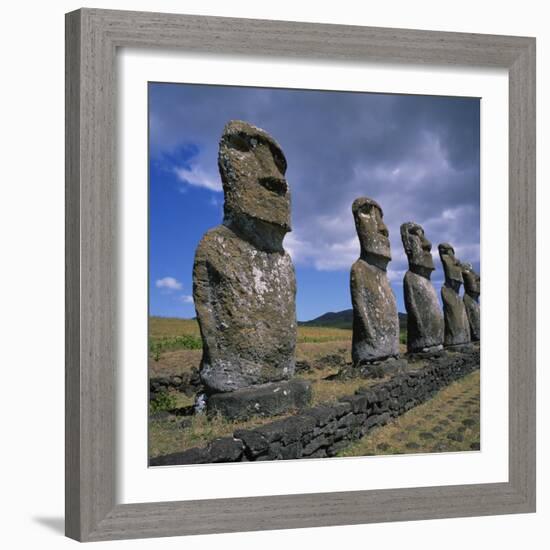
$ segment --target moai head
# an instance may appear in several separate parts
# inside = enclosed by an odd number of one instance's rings
[[[456,259],[454,249],[449,243],[441,243],[438,247],[440,258],[443,265],[445,277],[445,284],[458,292],[463,281],[462,274],[462,268],[460,262]]]
[[[480,278],[478,274],[473,270],[473,266],[468,263],[461,263],[462,271],[462,275],[464,283],[464,287],[466,294],[477,300],[480,294]]]
[[[352,212],[354,217],[356,229],[359,238],[361,249],[361,258],[385,271],[387,264],[391,259],[391,253],[388,229],[383,221],[383,212],[379,204],[372,199],[366,197],[356,198],[352,205]]]
[[[402,224],[400,229],[402,242],[408,259],[410,270],[429,279],[433,270],[435,269],[431,252],[432,244],[425,236],[423,228],[418,224],[411,222],[407,222]]]
[[[219,144],[218,165],[223,185],[225,198],[224,209],[224,223],[236,225],[242,230],[258,233],[268,232],[269,236],[281,242],[285,234],[291,230],[290,205],[290,195],[285,175],[287,165],[285,157],[279,145],[267,132],[243,121],[233,120],[226,124]]]

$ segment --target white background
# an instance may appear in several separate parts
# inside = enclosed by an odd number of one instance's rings
[[[119,234],[118,248],[121,252],[119,279],[119,359],[117,365],[117,434],[117,502],[127,503],[340,491],[508,481],[508,360],[507,272],[508,268],[508,79],[506,71],[443,67],[381,66],[377,64],[337,64],[330,62],[246,60],[242,58],[221,59],[210,56],[154,51],[126,50],[118,56],[119,156]],[[147,250],[143,243],[147,241],[147,185],[148,163],[147,138],[147,81],[214,83],[321,89],[330,88],[416,94],[424,93],[481,97],[481,251],[483,280],[491,282],[483,287],[482,326],[492,328],[483,331],[481,357],[481,452],[250,463],[237,465],[220,464],[164,468],[147,468],[147,326]],[[499,193],[494,192],[493,181],[501,182]]]
[[[2,283],[2,364],[4,372],[1,406],[2,429],[1,500],[3,525],[2,544],[9,548],[62,548],[77,544],[62,537],[63,493],[63,186],[64,94],[63,13],[81,6],[80,2],[64,0],[55,3],[23,2],[3,7],[1,41],[3,77],[1,93],[2,195],[0,218],[3,242]],[[188,2],[114,1],[93,3],[94,7],[145,10],[321,22],[537,36],[538,153],[539,275],[539,292],[538,463],[538,513],[524,516],[490,517],[313,529],[108,543],[117,547],[162,548],[198,545],[205,550],[217,548],[263,549],[304,547],[331,548],[352,545],[392,548],[481,548],[490,545],[499,549],[544,548],[548,545],[549,499],[548,377],[542,368],[550,361],[543,339],[548,332],[548,291],[542,277],[548,273],[548,243],[542,237],[550,235],[550,222],[545,211],[548,203],[549,164],[542,154],[550,149],[548,110],[550,63],[550,34],[543,2],[482,2],[465,0],[454,4],[437,1],[399,1],[371,4],[342,0],[337,2],[230,2],[207,0]]]

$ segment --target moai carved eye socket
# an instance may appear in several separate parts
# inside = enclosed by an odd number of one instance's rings
[[[380,220],[380,224],[378,228],[378,232],[382,235],[387,238],[389,237],[389,232],[385,224]]]
[[[283,176],[286,172],[287,166],[286,160],[279,150],[274,147],[271,147],[271,151],[276,167]]]
[[[417,237],[421,239],[423,236],[423,231],[420,227],[416,226],[411,226],[409,229],[409,234],[412,236]]]
[[[364,204],[360,209],[358,214],[364,217],[371,216],[373,212],[373,205],[369,204]]]
[[[251,144],[246,136],[241,134],[233,134],[228,137],[228,144],[233,148],[239,151],[244,152],[249,152],[251,149]]]

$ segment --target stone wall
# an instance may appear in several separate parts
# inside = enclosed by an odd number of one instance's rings
[[[384,425],[391,419],[400,415],[430,398],[439,390],[454,381],[479,368],[479,348],[453,352],[445,351],[428,358],[426,367],[406,371],[366,389],[360,389],[354,395],[343,397],[336,403],[303,409],[300,413],[253,429],[236,430],[232,437],[218,438],[205,447],[197,447],[185,451],[152,458],[150,466],[229,462],[331,457],[375,427]]]
[[[187,395],[193,395],[202,390],[202,386],[199,375],[198,370],[194,367],[191,371],[182,373],[177,375],[158,377],[151,377],[149,381],[149,386],[150,398],[153,399],[159,394],[171,391],[171,390],[181,392]]]

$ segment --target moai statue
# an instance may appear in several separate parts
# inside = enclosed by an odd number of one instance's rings
[[[468,263],[462,263],[462,275],[464,282],[464,287],[465,291],[463,299],[467,314],[470,328],[471,340],[476,342],[480,340],[480,308],[478,300],[480,293],[480,276],[473,269],[472,265]]]
[[[467,315],[463,300],[459,295],[460,286],[463,284],[462,272],[462,268],[460,263],[455,256],[454,249],[450,244],[443,243],[438,246],[439,253],[444,270],[445,282],[441,290],[441,294],[443,302],[444,320],[445,327],[444,342],[445,346],[463,345],[470,342],[470,329]]]
[[[244,417],[254,414],[274,414],[286,408],[299,405],[309,398],[310,386],[301,381],[281,382],[291,378],[295,370],[295,353],[297,328],[295,305],[296,284],[294,268],[290,257],[283,247],[283,238],[291,229],[290,196],[285,174],[287,166],[285,157],[279,145],[267,132],[243,121],[230,121],[225,127],[219,145],[218,165],[225,197],[223,223],[208,231],[203,237],[196,251],[193,273],[193,295],[203,343],[203,352],[200,373],[207,395],[207,408],[216,410],[227,416]]]
[[[358,198],[353,202],[352,209],[361,249],[360,256],[351,269],[350,285],[353,310],[353,324],[352,357],[355,366],[396,357],[399,353],[399,324],[396,300],[387,277],[386,268],[391,258],[390,244],[387,228],[383,221],[383,212],[378,203],[371,198]]]
[[[432,244],[425,236],[423,228],[417,224],[410,221],[401,225],[400,231],[403,244],[409,263],[409,268],[404,277],[404,297],[407,314],[407,352],[429,352],[442,349],[444,338],[444,325],[443,316],[435,289],[430,279],[432,271],[435,269],[431,252]]]

